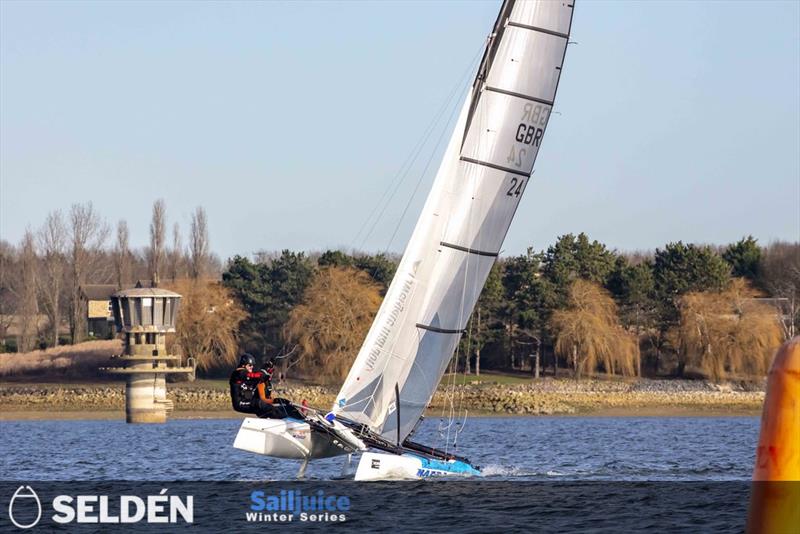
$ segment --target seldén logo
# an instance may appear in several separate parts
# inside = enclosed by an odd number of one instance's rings
[[[37,525],[41,518],[42,512],[41,502],[35,491],[29,486],[21,485],[14,493],[9,503],[8,510],[8,516],[12,523],[17,527],[23,529],[28,529]],[[31,519],[34,514],[29,513],[36,507],[35,519]]]
[[[181,522],[194,523],[193,495],[189,495],[183,499],[176,495],[167,495],[168,489],[164,488],[158,494],[142,497],[135,495],[122,495],[110,498],[106,495],[59,495],[53,498],[51,505],[53,512],[51,521],[60,524],[80,523],[99,524],[129,524],[143,522],[160,524]],[[23,529],[32,528],[40,522],[43,512],[42,502],[36,492],[29,485],[21,485],[11,497],[8,507],[9,520],[17,527]]]

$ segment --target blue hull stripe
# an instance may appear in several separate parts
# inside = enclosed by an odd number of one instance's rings
[[[447,474],[474,475],[479,475],[480,471],[468,463],[460,461],[446,461],[427,458],[411,454],[402,455],[416,458],[420,460],[423,465],[417,475],[422,477],[431,476],[439,476]]]

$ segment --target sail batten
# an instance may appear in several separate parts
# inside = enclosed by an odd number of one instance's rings
[[[467,247],[445,242],[440,242],[440,245],[467,253],[472,254],[483,256],[498,257],[500,252],[491,252],[478,250]]]
[[[464,162],[487,167],[509,173],[527,177],[530,174],[520,170],[510,168],[487,161],[483,161],[464,156],[459,159]]]
[[[502,6],[476,77],[466,97],[430,192],[386,296],[336,400],[333,412],[364,424],[388,439],[404,439],[414,428],[433,395],[466,328],[469,319],[528,184],[550,116],[560,76],[572,21],[572,4],[547,0],[507,0]]]
[[[559,37],[567,40],[569,36],[566,34],[551,30],[534,26],[523,24],[516,22],[510,21],[508,24],[509,26],[521,28],[543,33],[549,35]]]
[[[421,329],[443,334],[456,334],[461,335],[465,333],[465,329],[447,329],[430,325],[420,324],[422,323],[418,323],[414,326]]]
[[[554,102],[529,95],[527,95],[489,86],[485,86],[484,90],[508,95],[511,96],[517,97],[550,106],[553,106]]]

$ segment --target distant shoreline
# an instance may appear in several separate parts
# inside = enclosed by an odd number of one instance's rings
[[[760,416],[764,395],[762,388],[733,383],[715,384],[703,381],[641,379],[629,381],[543,379],[523,384],[499,384],[463,385],[437,390],[425,415],[429,418],[438,418],[452,406],[456,413],[473,417],[556,416],[585,417],[677,417]],[[89,384],[68,383],[60,384],[39,384],[4,382],[0,384],[0,421],[65,420],[96,419],[105,420],[124,419],[124,387],[123,383]],[[168,395],[176,408],[169,418],[178,419],[240,418],[244,416],[230,409],[227,385],[224,381],[202,381],[194,383],[168,384]],[[280,389],[277,395],[289,398],[298,403],[305,399],[311,407],[324,408],[333,404],[336,392],[333,388],[295,384]]]
[[[470,413],[468,417],[506,417],[510,418],[523,417],[541,417],[545,418],[562,417],[578,418],[583,417],[601,418],[612,417],[647,418],[691,417],[695,418],[716,417],[757,417],[761,415],[760,409],[743,409],[735,410],[668,407],[645,407],[643,408],[601,408],[597,410],[583,413],[540,415],[522,415],[495,413]],[[0,412],[0,422],[31,421],[125,420],[125,410],[89,410],[81,409],[56,412],[41,410],[7,410],[5,405]],[[239,419],[243,419],[246,415],[230,410],[209,411],[177,410],[169,416],[169,420]],[[425,416],[430,419],[438,418],[441,413],[430,413]]]

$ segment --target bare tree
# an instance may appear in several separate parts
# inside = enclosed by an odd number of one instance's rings
[[[152,217],[150,227],[149,269],[153,286],[157,287],[160,281],[160,275],[164,257],[166,214],[166,207],[163,199],[158,199],[153,203]]]
[[[787,337],[793,337],[800,325],[800,243],[792,243],[777,241],[764,248],[760,266],[761,273],[759,283],[772,297],[785,298],[787,302],[786,310],[787,314],[785,327]]]
[[[39,279],[39,289],[44,310],[48,318],[52,346],[58,346],[58,332],[61,319],[61,303],[66,262],[67,240],[67,233],[62,214],[58,209],[49,213],[42,227],[38,233],[38,240],[42,258],[42,267]]]
[[[129,230],[126,220],[119,220],[117,227],[117,239],[113,253],[116,281],[117,287],[121,289],[131,284],[132,270],[132,255],[129,246]]]
[[[21,270],[19,278],[20,283],[17,289],[18,299],[18,305],[17,314],[19,318],[19,331],[17,339],[17,350],[22,353],[31,351],[34,347],[38,336],[38,312],[37,289],[37,258],[34,237],[31,231],[27,230],[24,235],[20,249],[20,259],[19,266]]]
[[[173,282],[178,278],[181,273],[181,264],[183,259],[182,242],[179,225],[176,221],[173,226],[173,241],[169,256],[168,269],[170,278]]]
[[[85,204],[73,204],[69,214],[70,234],[70,327],[72,342],[77,343],[85,339],[86,325],[86,315],[81,296],[81,289],[86,283],[93,259],[101,249],[108,235],[108,226],[89,201]]]
[[[757,300],[759,293],[751,288],[744,278],[735,278],[728,289],[721,292],[693,292],[680,297],[680,322],[672,331],[673,342],[681,352],[681,356],[700,371],[717,381],[732,375],[765,375],[775,351],[781,344],[782,338],[778,315],[773,307]]]
[[[197,279],[203,277],[206,273],[208,258],[208,251],[209,245],[206,213],[203,207],[197,207],[195,212],[192,216],[190,240],[190,274],[193,279]]]
[[[16,267],[17,261],[17,254],[14,246],[10,243],[4,240],[0,240],[0,346],[5,347],[5,342],[8,330],[13,322],[14,316],[16,309],[16,296],[14,292],[15,281],[18,270]]]
[[[199,369],[203,371],[225,368],[235,363],[237,354],[239,325],[247,315],[228,289],[218,282],[201,280],[189,280],[183,279],[167,286],[182,295],[181,309],[178,315],[175,340],[180,347],[183,355],[194,359]]]
[[[299,367],[317,380],[333,383],[343,381],[357,354],[360,346],[381,303],[380,287],[364,272],[348,267],[324,267],[304,293],[303,303],[293,308],[284,327],[287,340],[296,344],[299,350]]]
[[[639,348],[634,337],[622,328],[619,322],[616,305],[608,292],[594,283],[578,278],[570,286],[568,308],[555,311],[550,322],[556,337],[555,352],[564,356],[572,363],[575,377],[579,379],[583,371],[592,372],[601,364],[606,374],[614,374],[618,372],[626,376],[634,375]]]

